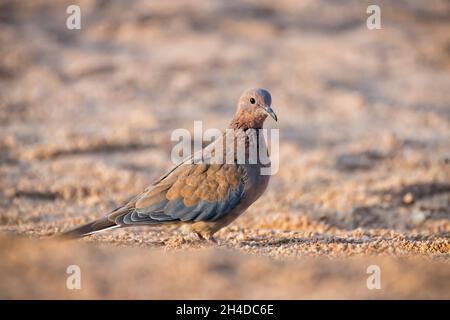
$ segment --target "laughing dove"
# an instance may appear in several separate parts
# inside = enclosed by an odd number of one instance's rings
[[[250,161],[249,150],[251,145],[256,146],[258,155],[261,147],[268,156],[264,141],[259,130],[248,129],[261,129],[268,114],[277,122],[277,118],[271,106],[271,95],[267,90],[259,88],[246,90],[239,99],[236,112],[229,126],[229,130],[202,150],[207,159],[203,158],[201,162],[195,160],[195,154],[177,165],[129,202],[97,220],[78,227],[62,234],[66,238],[77,238],[93,234],[104,230],[129,226],[145,225],[180,224],[187,226],[189,231],[196,233],[200,239],[214,240],[213,234],[234,220],[262,195],[267,186],[270,176],[266,174],[261,174],[261,169],[270,167],[270,160],[263,163],[258,156],[256,161]],[[245,144],[245,161],[239,161],[237,146]]]

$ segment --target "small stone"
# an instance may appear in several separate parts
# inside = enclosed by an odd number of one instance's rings
[[[424,212],[422,211],[414,211],[411,216],[411,220],[414,225],[419,225],[423,223],[426,219],[426,216]]]
[[[408,205],[413,203],[414,201],[414,197],[412,193],[410,192],[409,192],[405,194],[403,198],[403,203]]]

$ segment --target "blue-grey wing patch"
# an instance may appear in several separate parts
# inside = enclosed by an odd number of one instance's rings
[[[125,214],[113,217],[117,224],[134,225],[157,224],[178,221],[186,222],[207,221],[215,221],[225,216],[240,203],[244,194],[245,181],[242,169],[235,165],[201,165],[188,164],[180,167],[166,177],[167,181],[161,180],[154,188],[147,191],[136,202],[132,211]]]

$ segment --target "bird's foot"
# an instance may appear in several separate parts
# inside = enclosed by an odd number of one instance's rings
[[[207,241],[216,245],[220,244],[219,243],[212,235],[209,235],[205,236],[198,232],[196,232],[197,235],[199,239],[203,241]]]
[[[212,236],[209,236],[207,239],[208,241],[217,245],[220,243]]]
[[[195,232],[199,239],[202,240],[206,240],[206,239],[201,233],[197,232]]]

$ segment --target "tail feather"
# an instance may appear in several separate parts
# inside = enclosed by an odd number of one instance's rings
[[[75,239],[80,238],[96,233],[119,227],[120,226],[115,223],[111,221],[106,217],[95,221],[82,225],[68,231],[64,232],[57,236],[58,238],[63,239]]]

